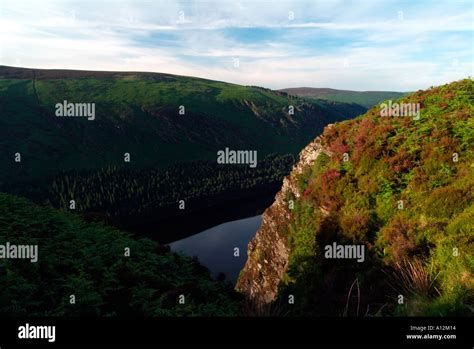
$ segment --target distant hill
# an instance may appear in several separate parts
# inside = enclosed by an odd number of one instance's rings
[[[279,90],[289,94],[302,97],[309,98],[328,100],[347,103],[355,103],[365,107],[370,108],[379,103],[385,100],[389,100],[390,99],[395,100],[400,98],[407,94],[403,92],[379,91],[362,91],[340,90],[328,88],[319,88],[302,87],[298,88],[288,88]]]

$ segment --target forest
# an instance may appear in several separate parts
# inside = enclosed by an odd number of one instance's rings
[[[282,155],[270,154],[258,162],[258,166],[251,168],[247,165],[228,165],[205,161],[198,161],[173,165],[164,170],[150,168],[142,170],[136,170],[124,167],[112,166],[94,170],[69,171],[45,180],[17,184],[8,188],[9,193],[29,198],[37,202],[65,210],[73,208],[76,212],[93,214],[110,222],[119,222],[132,226],[133,221],[153,220],[154,222],[171,217],[186,215],[194,211],[206,209],[230,203],[235,200],[246,198],[251,199],[275,194],[281,184],[283,177],[289,173],[295,160],[291,154]]]

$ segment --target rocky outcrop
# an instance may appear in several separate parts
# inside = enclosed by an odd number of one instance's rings
[[[277,294],[279,285],[288,265],[289,251],[287,240],[287,231],[291,215],[290,203],[287,199],[291,194],[296,198],[301,196],[297,183],[298,177],[307,167],[312,165],[321,153],[331,154],[322,144],[319,136],[300,152],[299,159],[288,176],[284,178],[282,188],[277,194],[274,202],[263,214],[261,227],[257,232],[255,238],[248,244],[248,259],[239,276],[236,289],[248,298],[258,304],[265,304],[274,300]],[[327,128],[333,126],[328,124]]]

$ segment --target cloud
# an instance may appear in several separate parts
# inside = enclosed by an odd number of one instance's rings
[[[110,1],[44,1],[0,0],[0,64],[44,68],[156,71],[195,76],[249,85],[260,85],[273,88],[305,86],[328,87],[363,90],[413,90],[443,83],[473,75],[472,6],[468,1],[437,2],[351,1],[290,1],[286,2],[250,1],[229,2],[217,1],[196,2],[162,1],[122,1],[118,3]],[[239,67],[233,66],[237,58]]]

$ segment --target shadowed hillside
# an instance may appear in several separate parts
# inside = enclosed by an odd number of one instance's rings
[[[208,270],[193,259],[172,253],[166,248],[149,239],[134,239],[131,235],[97,223],[87,224],[76,215],[35,205],[23,199],[0,193],[0,239],[3,245],[7,240],[13,244],[38,245],[38,258],[36,264],[26,260],[3,260],[0,269],[0,283],[2,290],[0,298],[0,315],[5,317],[26,316],[184,316],[227,316],[239,314],[239,300],[228,283],[211,281]],[[184,296],[184,303],[179,302],[180,295]],[[72,294],[76,303],[70,304]]]

